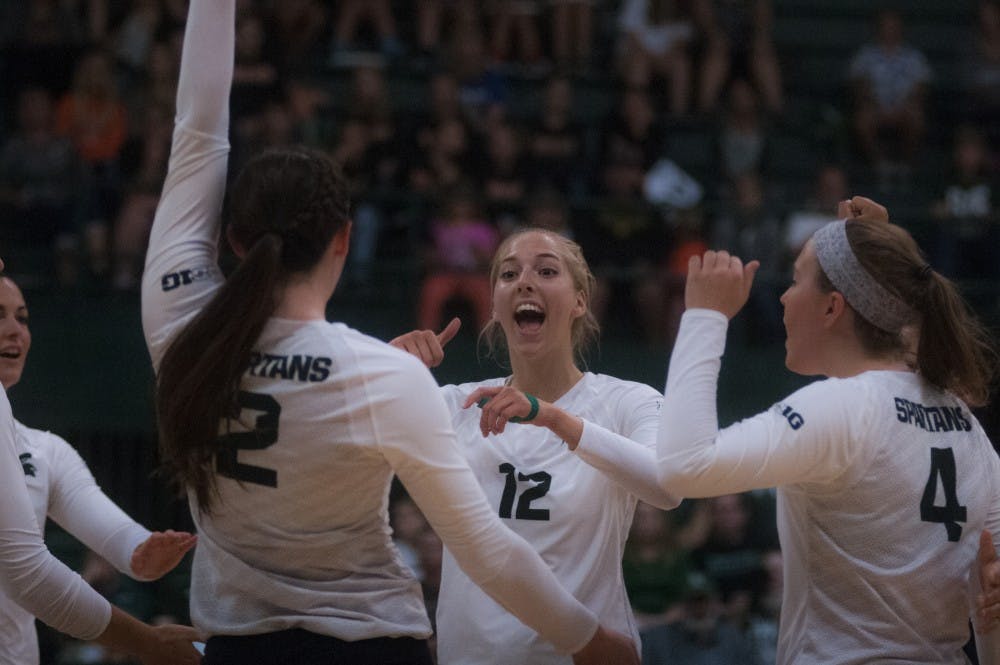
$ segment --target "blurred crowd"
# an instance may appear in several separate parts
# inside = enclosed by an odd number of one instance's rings
[[[299,141],[330,151],[353,184],[354,239],[344,291],[367,299],[381,296],[386,266],[401,267],[414,285],[412,325],[437,329],[457,307],[482,326],[491,312],[486,263],[505,234],[525,225],[551,229],[580,241],[599,282],[593,309],[607,327],[653,344],[669,344],[680,316],[687,258],[711,245],[763,262],[745,321],[749,341],[771,342],[783,336],[778,296],[787,284],[790,260],[813,231],[834,215],[837,202],[855,193],[878,198],[922,240],[934,268],[973,287],[986,284],[986,306],[999,310],[997,160],[1000,137],[1000,2],[989,0],[954,2],[950,26],[960,37],[927,52],[908,37],[908,27],[922,18],[869,2],[863,31],[845,31],[833,66],[809,75],[798,60],[814,35],[795,33],[777,0],[245,0],[239,4],[232,110],[232,171],[265,147]],[[135,292],[167,162],[186,0],[5,0],[0,6],[0,241],[9,270],[41,285]],[[695,501],[670,514],[639,505],[623,572],[643,627],[648,663],[773,663],[781,578],[770,493]],[[433,608],[441,545],[408,498],[399,495],[391,506],[400,547],[424,581],[429,607]],[[58,662],[99,662],[80,650]],[[100,565],[87,568],[100,580]]]
[[[580,241],[600,281],[595,308],[600,317],[653,343],[668,343],[676,322],[685,258],[711,244],[762,260],[761,290],[748,319],[756,337],[771,341],[781,330],[774,298],[786,279],[788,260],[838,200],[853,192],[886,198],[902,223],[914,223],[937,269],[960,279],[996,280],[999,270],[989,254],[997,239],[995,189],[1000,105],[1000,4],[991,0],[956,5],[953,20],[967,38],[933,52],[939,63],[908,42],[905,14],[873,6],[864,20],[869,33],[849,35],[823,98],[795,87],[804,77],[774,35],[781,8],[766,0],[581,0],[463,2],[442,0],[246,0],[240,4],[232,111],[233,169],[266,146],[301,141],[327,150],[337,158],[353,184],[355,233],[348,290],[368,296],[376,292],[381,266],[404,264],[417,288],[413,322],[433,328],[454,302],[481,321],[488,306],[482,266],[503,235],[524,224],[553,228]],[[3,86],[0,101],[0,238],[6,247],[34,249],[39,275],[63,285],[135,290],[169,151],[185,0],[10,0],[0,10]]]

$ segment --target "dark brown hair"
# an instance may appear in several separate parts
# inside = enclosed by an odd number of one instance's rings
[[[237,401],[240,379],[248,365],[252,349],[276,307],[278,291],[292,275],[307,272],[317,264],[337,232],[346,226],[349,218],[347,189],[339,171],[326,155],[306,148],[282,148],[263,152],[248,163],[230,189],[230,236],[247,254],[200,313],[179,333],[166,352],[158,370],[156,401],[162,469],[180,488],[194,489],[200,510],[208,511],[217,493],[215,467],[220,425],[238,412]]]
[[[971,406],[982,406],[988,401],[990,387],[997,369],[997,354],[987,330],[973,315],[955,285],[947,278],[931,269],[911,235],[901,227],[890,223],[849,220],[845,229],[852,250],[860,263],[877,282],[913,308],[917,318],[912,323],[919,335],[914,366],[923,378],[938,388],[952,391]],[[875,326],[860,316],[854,316],[855,332],[865,349],[873,355],[905,354],[909,351],[904,331],[888,332]],[[821,269],[818,284],[825,293],[836,289]]]

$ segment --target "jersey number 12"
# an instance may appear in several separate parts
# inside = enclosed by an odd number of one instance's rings
[[[532,508],[530,504],[534,500],[542,497],[549,491],[552,477],[549,473],[543,471],[527,474],[517,472],[514,466],[509,463],[504,463],[499,466],[499,472],[506,476],[504,489],[499,508],[499,517],[504,518],[511,518],[514,501],[517,491],[517,481],[530,481],[537,483],[524,491],[518,499],[516,510],[513,514],[514,518],[528,520],[549,521],[549,509]]]
[[[963,528],[957,523],[967,521],[967,508],[959,504],[956,489],[956,465],[952,448],[931,448],[931,459],[930,472],[920,505],[921,521],[943,523],[946,529],[949,542],[958,542]],[[941,482],[943,496],[945,503],[942,507],[935,504],[939,477]]]

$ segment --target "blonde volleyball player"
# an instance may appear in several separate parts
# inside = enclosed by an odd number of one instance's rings
[[[0,390],[0,584],[7,601],[14,603],[56,629],[81,639],[94,640],[104,645],[138,657],[144,665],[195,665],[201,658],[191,644],[199,634],[188,626],[148,626],[110,604],[79,577],[48,552],[44,545],[24,477],[24,471],[19,457],[15,424],[5,390]],[[7,625],[3,640],[16,639],[17,628]]]
[[[228,100],[232,74],[236,0],[191,0],[183,47],[175,129],[167,179],[152,230],[142,288],[143,329],[158,377],[157,402],[163,463],[187,493],[199,534],[192,572],[191,611],[194,624],[209,634],[204,663],[278,663],[427,664],[430,627],[419,585],[392,544],[386,511],[390,481],[395,473],[466,572],[494,598],[578,663],[638,663],[634,646],[629,638],[601,627],[595,614],[565,591],[532,548],[502,525],[457,449],[446,408],[427,369],[409,355],[324,317],[345,262],[351,227],[344,179],[324,155],[293,147],[266,152],[251,161],[232,185],[229,239],[242,261],[227,280],[216,266],[220,211],[225,190],[228,152]]]
[[[157,579],[175,567],[196,542],[196,536],[181,532],[152,533],[132,520],[100,490],[88,468],[79,455],[66,441],[51,433],[29,428],[14,420],[15,447],[22,471],[22,484],[26,484],[37,524],[40,528],[48,516],[122,572],[140,580]],[[8,277],[0,276],[0,382],[7,391],[20,381],[31,344],[27,305],[17,284]],[[0,662],[37,665],[39,657],[34,615],[14,603],[0,601]]]
[[[496,514],[540,553],[562,584],[609,626],[632,637],[638,646],[639,637],[622,579],[621,560],[637,499],[668,509],[679,502],[657,485],[655,447],[662,395],[648,386],[579,369],[579,353],[596,335],[599,327],[588,307],[594,280],[578,244],[549,231],[529,230],[509,236],[496,251],[490,273],[493,296],[493,318],[482,333],[493,347],[504,346],[510,359],[511,375],[479,382],[441,387],[462,450]],[[452,551],[445,551],[437,621],[439,661],[442,665],[508,663],[562,665],[570,662],[481,591],[456,564]],[[430,367],[441,362],[444,345],[456,334],[459,323],[454,319],[439,336],[430,331],[413,331],[390,342],[420,357]]]
[[[660,483],[683,496],[702,497],[776,486],[785,580],[778,649],[778,663],[967,662],[962,650],[971,615],[977,623],[983,616],[973,611],[980,576],[976,569],[977,548],[1000,526],[1000,461],[968,406],[984,402],[995,363],[989,341],[948,280],[931,269],[907,231],[887,223],[852,219],[830,223],[816,232],[796,260],[792,284],[783,295],[787,366],[796,373],[829,377],[797,391],[766,412],[719,431],[715,411],[716,386],[728,321],[745,304],[756,267],[720,251],[690,261],[686,295],[687,308],[670,364],[658,443]],[[996,629],[977,638],[982,663],[1000,663]],[[985,569],[995,569],[994,552],[979,558]]]

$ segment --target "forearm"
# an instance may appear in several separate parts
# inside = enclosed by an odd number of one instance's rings
[[[190,129],[216,136],[225,136],[228,130],[229,112],[229,97],[234,65],[235,19],[235,0],[191,0],[185,32],[178,85],[177,104],[177,123]]]
[[[680,497],[676,496],[660,485],[657,472],[657,463],[655,450],[629,438],[610,431],[593,423],[585,422],[576,453],[584,462],[601,471],[624,489],[633,494],[643,501],[662,509],[672,509],[680,503]]]
[[[75,492],[68,503],[50,510],[50,516],[65,529],[89,548],[101,556],[122,573],[138,579],[131,567],[131,558],[136,548],[150,537],[150,531],[130,518],[96,486]]]

